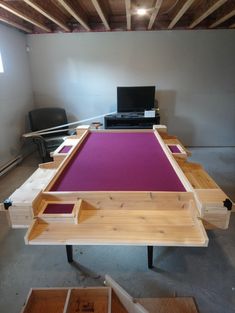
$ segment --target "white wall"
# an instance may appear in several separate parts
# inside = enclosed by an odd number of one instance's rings
[[[156,85],[162,122],[167,124],[170,132],[180,136],[185,144],[212,146],[235,145],[235,30],[212,30],[210,31],[175,31],[141,32],[91,33],[67,34],[29,35],[30,57],[35,102],[37,106],[60,106],[66,108],[71,121],[110,112],[116,109],[116,85]]]
[[[4,70],[4,73],[0,73],[0,166],[13,158],[21,152],[24,144],[20,136],[25,132],[26,126],[26,117],[27,113],[33,106],[33,96],[28,57],[26,50],[26,36],[18,31],[6,26],[0,25],[0,50],[2,58]]]

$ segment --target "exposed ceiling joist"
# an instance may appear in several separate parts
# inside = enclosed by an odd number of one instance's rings
[[[208,27],[210,28],[214,28],[219,25],[226,21],[235,15],[235,9],[233,10],[219,19],[215,22]]]
[[[68,4],[65,0],[57,0],[71,16],[73,16],[76,21],[80,24],[88,31],[90,31],[91,30],[89,26],[85,20],[76,12],[72,6]]]
[[[168,29],[172,29],[175,25],[180,19],[193,3],[196,0],[187,0],[178,12],[171,22],[168,27]]]
[[[189,28],[191,29],[193,28],[201,22],[211,14],[215,11],[221,6],[229,0],[216,0],[205,12],[198,17],[190,24]]]
[[[13,14],[30,23],[42,29],[47,32],[51,32],[51,29],[47,27],[39,22],[23,13],[15,8],[14,8],[10,5],[8,3],[0,1],[0,8],[2,8],[7,11]]]
[[[66,24],[62,22],[51,14],[44,9],[38,4],[37,3],[32,1],[33,0],[23,0],[23,1],[37,11],[41,14],[45,16],[47,18],[52,21],[60,27],[66,31],[70,31],[70,29]]]
[[[0,21],[5,23],[16,28],[21,30],[27,33],[32,33],[32,30],[31,29],[26,27],[22,25],[20,25],[20,24],[10,20],[9,18],[5,18],[0,16]]]
[[[162,4],[162,1],[164,0],[156,0],[155,6],[151,15],[150,20],[148,26],[149,31],[151,28],[152,30],[152,27],[154,23],[159,11]]]
[[[108,23],[107,18],[98,1],[99,0],[91,0],[96,10],[102,21],[105,26],[106,30],[111,30],[111,29]]]
[[[131,30],[131,0],[125,0],[126,15],[127,23],[127,30]]]
[[[215,27],[229,29],[234,28],[235,4],[235,0],[132,0],[34,0],[0,0],[0,15],[1,21],[26,32],[39,33],[56,32],[60,31],[65,32],[101,31],[105,30],[110,31],[124,31],[176,29],[211,29]],[[138,10],[145,7],[147,15]]]

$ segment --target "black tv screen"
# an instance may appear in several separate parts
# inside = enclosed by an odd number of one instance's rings
[[[155,86],[140,86],[138,87],[117,87],[117,111],[118,113],[123,112],[143,112],[146,110],[150,110],[154,108],[155,96]]]

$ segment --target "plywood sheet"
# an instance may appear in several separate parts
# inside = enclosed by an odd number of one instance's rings
[[[150,313],[199,313],[196,306],[194,301],[193,298],[189,297],[179,297],[175,298],[146,298],[138,299],[138,302],[144,306],[148,311]]]

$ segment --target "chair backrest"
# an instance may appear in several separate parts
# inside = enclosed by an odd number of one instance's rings
[[[30,126],[32,131],[37,131],[43,129],[49,128],[69,123],[67,122],[67,116],[65,110],[61,108],[39,108],[41,109],[36,109],[29,112],[29,116]],[[69,127],[64,127],[60,129],[65,129]],[[58,133],[59,136],[62,133]]]

